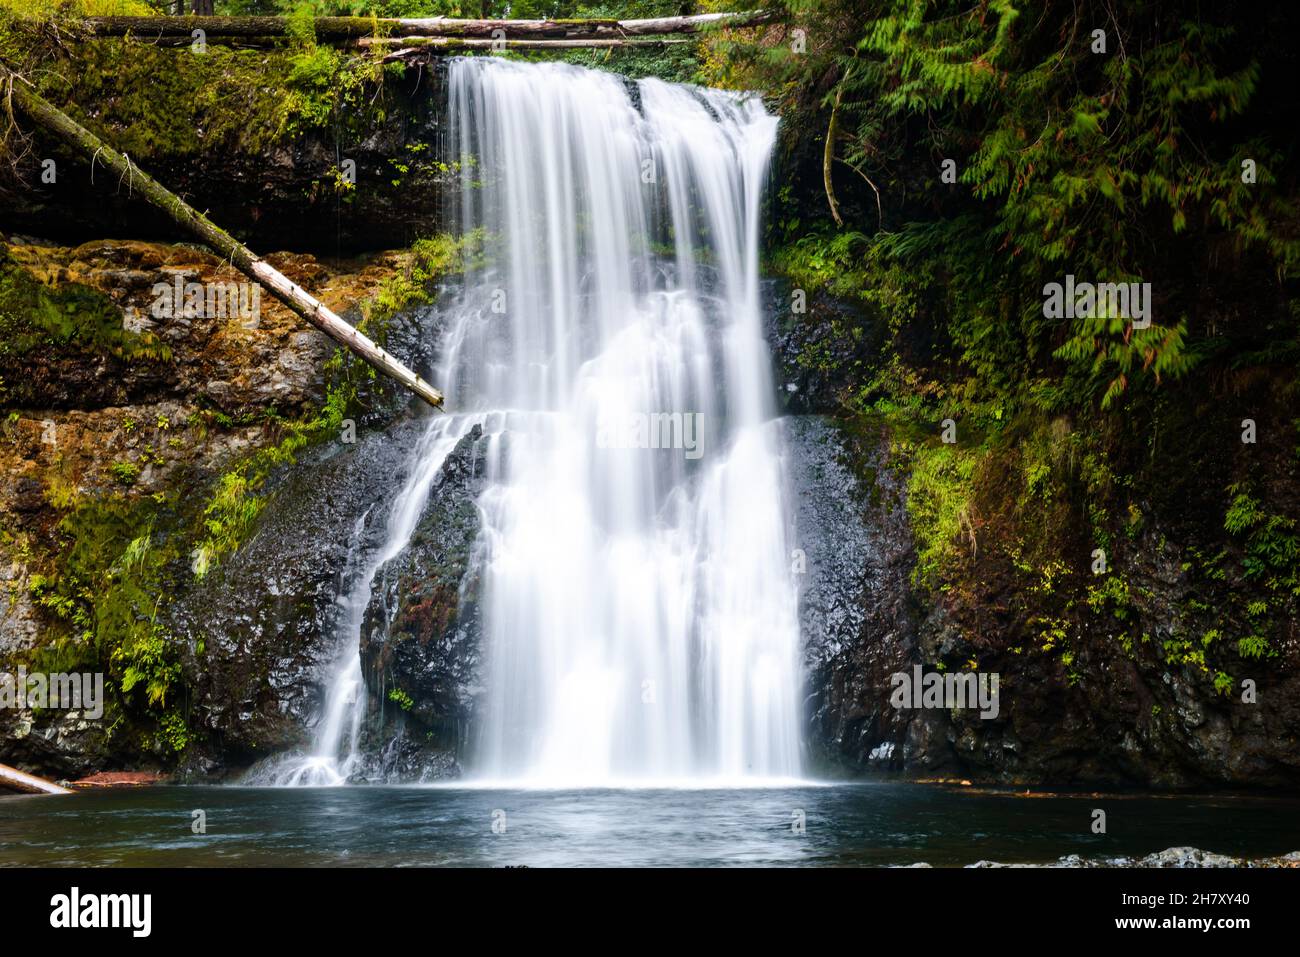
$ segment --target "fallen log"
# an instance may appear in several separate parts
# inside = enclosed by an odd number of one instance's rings
[[[108,772],[102,771],[71,782],[71,788],[80,790],[103,789],[115,789],[151,786],[161,783],[165,779],[163,775],[157,772]]]
[[[747,13],[722,13],[629,20],[601,19],[573,20],[484,20],[433,18],[318,17],[312,22],[318,43],[381,35],[391,35],[494,40],[603,40],[691,33],[718,27],[736,28],[766,24],[776,17],[771,11]],[[91,37],[183,38],[188,41],[196,30],[202,30],[209,44],[225,38],[288,37],[289,18],[273,16],[220,17],[192,16],[105,16],[87,18],[82,22]]]
[[[345,49],[403,48],[402,53],[414,53],[416,47],[429,53],[449,55],[471,50],[609,49],[639,47],[660,47],[694,42],[686,37],[663,37],[591,39],[490,39],[422,36],[415,35],[398,37],[370,36],[326,41],[327,45]],[[285,38],[274,36],[247,36],[215,37],[207,36],[206,44],[234,48],[261,49],[284,47]],[[189,47],[194,41],[189,35],[182,37],[137,38],[156,47]]]
[[[6,788],[24,793],[63,794],[73,793],[68,789],[38,776],[28,774],[6,765],[0,764],[0,788]]]
[[[639,40],[619,39],[536,39],[500,40],[415,36],[403,37],[368,37],[353,41],[359,48],[394,48],[394,52],[385,57],[387,61],[420,52],[451,54],[464,50],[505,50],[584,49],[609,49],[635,47],[657,47],[692,42],[681,38],[655,38]]]
[[[164,212],[172,221],[201,240],[246,275],[267,287],[272,294],[290,309],[383,374],[401,384],[435,408],[441,407],[443,395],[339,316],[140,169],[126,155],[117,152],[37,94],[22,78],[0,63],[5,99],[11,106],[16,104],[23,113],[95,163],[101,163],[119,175],[117,180]]]

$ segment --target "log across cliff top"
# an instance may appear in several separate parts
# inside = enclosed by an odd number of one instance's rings
[[[735,13],[719,13],[647,19],[515,20],[483,20],[435,18],[318,17],[312,22],[318,41],[351,40],[374,35],[433,37],[449,39],[607,41],[696,33],[707,29],[758,26],[776,19],[770,11]],[[232,17],[228,16],[107,16],[86,18],[83,23],[91,37],[190,38],[195,30],[203,30],[206,38],[261,38],[289,36],[289,18],[273,16]]]

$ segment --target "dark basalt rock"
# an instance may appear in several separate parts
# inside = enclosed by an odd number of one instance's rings
[[[1075,639],[1076,653],[1069,672],[1055,656],[977,648],[951,611],[936,601],[918,630],[922,661],[958,661],[980,654],[981,669],[1001,674],[1001,712],[995,720],[981,720],[974,711],[936,712],[938,721],[913,721],[908,730],[908,756],[924,766],[986,781],[1013,783],[1088,784],[1168,787],[1293,787],[1300,778],[1300,757],[1294,746],[1300,722],[1300,671],[1295,644],[1283,642],[1278,660],[1244,668],[1227,696],[1215,690],[1213,675],[1194,666],[1172,666],[1164,660],[1163,643],[1173,637],[1179,609],[1194,596],[1171,548],[1162,547],[1163,531],[1151,527],[1136,544],[1144,558],[1130,567],[1126,580],[1135,597],[1133,613],[1150,640],[1134,642],[1128,651],[1110,634],[1097,628]],[[1256,682],[1256,703],[1244,703],[1239,682],[1244,677]]]
[[[333,442],[314,450],[274,482],[256,534],[233,556],[227,558],[172,605],[168,628],[182,642],[185,678],[191,689],[191,726],[208,736],[191,763],[199,772],[245,764],[272,751],[305,744],[320,709],[336,655],[337,597],[346,590],[348,574],[380,543],[390,503],[401,486],[409,461],[409,451],[424,426],[421,420],[407,420],[382,431],[361,432],[355,445]]]
[[[421,783],[459,778],[463,772],[455,751],[440,747],[429,739],[426,731],[416,721],[407,721],[403,716],[384,722],[381,728],[385,733],[375,739],[377,745],[361,755],[360,767],[350,776],[349,783],[360,784],[378,782],[401,783]]]
[[[417,777],[427,777],[429,761],[447,763],[439,754],[459,756],[467,746],[480,690],[479,571],[474,550],[481,524],[475,501],[483,487],[486,464],[481,446],[482,430],[476,425],[448,456],[429,493],[428,501],[406,549],[379,569],[372,584],[371,599],[363,620],[360,648],[364,675],[373,700],[382,702],[383,719],[371,738],[385,742],[395,736],[383,726],[392,724],[408,742],[396,767],[402,778],[410,778],[414,767],[422,768]],[[410,754],[410,741],[417,742],[424,756]]]
[[[915,614],[907,579],[914,557],[900,479],[882,466],[883,452],[869,437],[853,437],[833,420],[820,416],[797,416],[784,419],[789,471],[796,507],[796,545],[806,556],[807,570],[800,578],[800,621],[804,645],[806,738],[813,767],[822,772],[878,766],[902,767],[902,744],[912,712],[900,712],[889,706],[890,674],[910,667],[915,640]]]
[[[853,390],[869,379],[881,352],[883,329],[855,306],[818,292],[807,294],[803,312],[793,312],[795,287],[788,280],[773,280],[763,284],[764,310],[764,331],[773,355],[773,376],[779,407],[792,414],[837,414],[843,407],[844,401]]]
[[[1240,661],[1229,694],[1215,688],[1213,671],[1167,662],[1164,644],[1188,629],[1187,609],[1202,597],[1182,566],[1193,531],[1170,523],[1188,512],[1187,501],[1159,502],[1165,490],[1155,485],[1139,509],[1151,519],[1122,557],[1134,633],[1145,637],[1126,648],[1103,622],[1071,623],[1071,662],[1038,649],[1031,627],[1036,606],[993,548],[982,549],[952,594],[923,592],[910,579],[915,556],[905,503],[907,476],[887,466],[888,436],[851,420],[796,415],[786,419],[787,452],[796,508],[796,547],[805,550],[808,568],[799,585],[805,671],[805,737],[812,769],[823,774],[888,768],[914,775],[1016,784],[1184,787],[1294,787],[1300,780],[1300,642],[1293,627],[1276,636],[1275,658]],[[788,409],[836,409],[848,379],[820,374],[858,356],[835,311],[789,316],[787,293],[772,285],[769,326],[776,381],[796,386],[782,394]],[[1000,675],[1000,714],[984,720],[976,709],[893,709],[890,676],[919,665],[959,670],[970,660],[978,660],[980,672]],[[1240,681],[1255,681],[1257,702],[1243,702]],[[1006,610],[1028,602],[1029,610],[1013,615]]]
[[[91,720],[79,711],[46,710],[37,714],[28,709],[7,709],[0,709],[0,755],[4,763],[13,765],[36,775],[58,781],[72,780],[94,772],[105,765],[139,760],[132,743],[120,738],[116,740],[103,734],[103,720]]]

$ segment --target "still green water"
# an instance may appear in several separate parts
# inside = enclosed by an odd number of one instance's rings
[[[0,861],[6,866],[646,866],[774,865],[781,866],[965,865],[983,859],[1007,862],[1049,862],[1069,853],[1091,858],[1137,856],[1184,844],[1231,855],[1270,856],[1300,849],[1300,798],[1109,794],[1036,795],[896,783],[872,783],[768,789],[508,790],[449,787],[244,788],[238,787],[171,787],[79,793],[64,797],[0,797]],[[1107,834],[1091,833],[1094,808],[1106,810]],[[202,811],[207,833],[194,834],[195,811]]]

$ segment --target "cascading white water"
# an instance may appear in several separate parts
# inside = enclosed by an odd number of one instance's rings
[[[646,80],[630,85],[618,77],[565,65],[462,58],[450,63],[450,140],[464,177],[459,212],[461,231],[483,230],[488,263],[471,273],[457,321],[448,335],[439,379],[461,409],[508,410],[503,461],[480,502],[485,527],[484,616],[488,671],[486,719],[472,770],[485,778],[560,785],[796,777],[799,773],[796,591],[787,539],[779,428],[771,418],[768,354],[761,334],[758,270],[760,204],[777,122],[757,99]]]
[[[569,66],[476,58],[450,61],[449,148],[464,183],[456,213],[462,233],[482,235],[485,255],[468,270],[463,291],[450,306],[434,380],[447,391],[450,414],[433,422],[389,521],[385,545],[356,578],[342,626],[344,648],[312,755],[279,774],[279,783],[340,783],[352,769],[363,700],[357,637],[375,573],[406,547],[446,455],[476,422],[486,434],[486,490],[479,500],[487,691],[470,772],[481,780],[546,786],[760,782],[798,777],[798,627],[778,424],[772,418],[768,356],[761,332],[758,273],[760,204],[777,123],[756,98],[616,76]]]
[[[358,764],[358,739],[366,705],[359,645],[363,620],[375,578],[384,564],[401,553],[409,542],[442,464],[460,439],[479,421],[473,416],[435,418],[415,447],[409,473],[388,517],[384,545],[359,568],[351,568],[351,588],[340,598],[341,612],[337,627],[341,652],[333,672],[311,753],[278,763],[266,772],[271,783],[281,786],[343,785]],[[359,539],[366,515],[360,517],[354,537]]]

